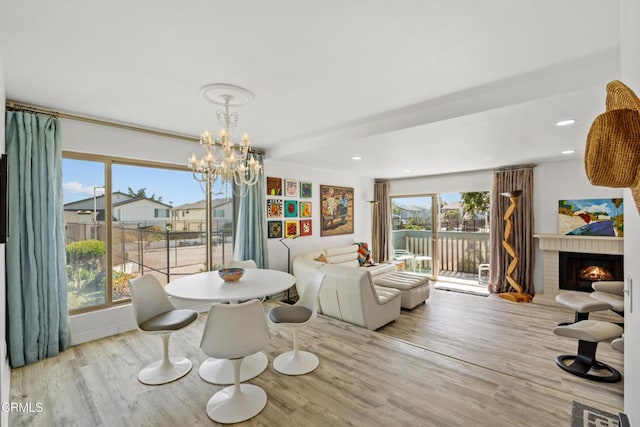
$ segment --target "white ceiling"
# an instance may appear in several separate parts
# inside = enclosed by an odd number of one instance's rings
[[[347,0],[301,1],[138,0],[88,1],[0,0],[0,51],[2,55],[7,98],[53,109],[190,135],[217,128],[216,107],[200,98],[200,87],[210,83],[227,83],[245,87],[255,94],[255,102],[241,108],[238,131],[250,133],[255,146],[265,149],[268,158],[376,178],[387,178],[440,174],[559,159],[561,150],[574,149],[582,156],[586,134],[593,118],[604,110],[605,83],[620,76],[618,1],[586,0]],[[573,127],[557,128],[554,122],[570,117],[579,120]]]

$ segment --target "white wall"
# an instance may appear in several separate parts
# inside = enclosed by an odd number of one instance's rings
[[[288,239],[284,242],[291,247],[291,261],[297,255],[317,249],[350,244],[360,241],[371,242],[371,213],[368,201],[373,199],[374,179],[357,177],[346,174],[340,174],[271,160],[267,158],[264,165],[266,176],[295,179],[302,181],[312,182],[312,236],[300,237],[296,239]],[[320,237],[320,202],[319,185],[330,185],[350,187],[354,187],[354,234],[324,237]],[[287,272],[287,250],[278,239],[269,239],[268,246],[270,268]]]
[[[623,190],[619,189],[593,186],[589,182],[586,176],[584,165],[584,159],[580,159],[543,163],[534,168],[534,226],[535,234],[558,234],[558,201],[567,199],[618,198],[623,198]],[[542,252],[537,246],[539,242],[535,241],[536,246],[535,257],[534,284],[536,292],[541,292],[543,288],[543,265]]]
[[[0,403],[9,402],[10,382],[10,370],[7,356],[6,339],[6,298],[5,275],[5,245],[0,243]],[[0,52],[0,100],[2,103],[0,107],[1,118],[0,121],[0,153],[5,153],[5,95],[3,74],[2,57]],[[4,426],[8,425],[8,412],[1,412],[0,417],[0,425]],[[0,213],[1,216],[6,213]],[[6,197],[3,193],[2,197]]]
[[[640,276],[640,265],[637,261],[640,255],[640,218],[629,190],[625,190],[625,232],[627,236],[624,247],[625,259],[625,277],[635,282],[631,285],[626,282],[627,290],[632,287],[632,295],[625,298],[625,315],[624,408],[632,425],[640,426]],[[622,0],[621,5],[621,53],[622,63],[621,69],[623,82],[633,89],[636,94],[640,96],[640,25],[640,3],[636,0]]]

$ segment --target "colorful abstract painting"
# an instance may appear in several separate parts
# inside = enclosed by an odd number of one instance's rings
[[[310,182],[301,182],[300,185],[300,198],[312,198],[312,183]]]
[[[283,218],[283,201],[278,199],[267,199],[267,218]]]
[[[306,220],[301,220],[299,221],[300,231],[300,236],[308,236],[312,235],[312,220],[308,219]]]
[[[274,177],[267,177],[267,195],[272,196],[282,196],[282,178]]]
[[[566,235],[602,236],[619,237],[623,237],[623,199],[619,198],[611,199],[585,199],[563,200],[559,200],[559,234]]]
[[[298,217],[298,201],[296,200],[285,200],[284,205],[284,216],[288,218],[291,218]]]
[[[290,237],[297,236],[298,234],[298,220],[288,220],[286,221],[285,222],[285,237]]]
[[[283,234],[282,221],[268,221],[268,238],[282,238]]]
[[[320,228],[321,236],[329,236],[354,233],[354,189],[351,187],[340,187],[336,186],[320,185],[320,192],[321,212],[322,218]]]
[[[287,197],[298,197],[298,180],[294,179],[285,179],[285,194],[283,194]]]
[[[312,217],[312,206],[311,202],[307,202],[301,201],[299,203],[299,216],[302,218],[308,218]]]

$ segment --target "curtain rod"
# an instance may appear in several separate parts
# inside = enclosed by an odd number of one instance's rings
[[[500,167],[494,169],[495,172],[506,171],[514,170],[527,169],[531,169],[537,166],[536,164],[524,164],[520,165],[514,165],[510,166]]]
[[[23,103],[11,100],[7,100],[5,105],[8,110],[23,111],[48,115],[57,118],[63,118],[92,124],[116,128],[168,138],[176,139],[191,142],[199,143],[200,139],[197,137],[158,130],[120,123],[64,112],[57,111],[46,108]],[[258,154],[265,154],[264,150],[251,147],[250,152]]]

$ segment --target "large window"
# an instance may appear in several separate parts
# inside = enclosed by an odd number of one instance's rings
[[[128,280],[144,274],[153,274],[164,284],[179,275],[191,274],[205,269],[205,197],[201,187],[186,168],[174,168],[95,156],[86,156],[65,152],[63,162],[63,175],[67,256],[67,268],[69,280],[69,308],[72,313],[100,308],[131,299]],[[214,201],[213,242],[213,266],[223,265],[231,259],[233,243],[233,201],[223,197]],[[214,194],[221,194],[221,188],[214,188]]]

